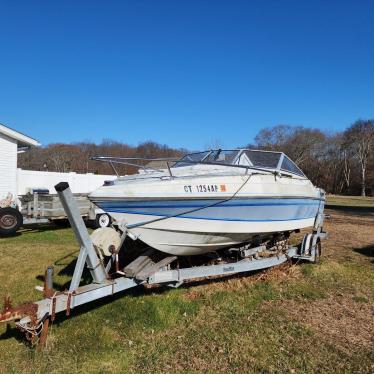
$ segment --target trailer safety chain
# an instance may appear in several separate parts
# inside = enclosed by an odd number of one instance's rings
[[[18,329],[22,332],[25,333],[26,338],[31,344],[33,346],[37,344],[37,338],[41,337],[42,332],[48,329],[48,319],[49,317],[47,312],[42,319],[41,319],[37,325],[25,326],[27,325],[21,325],[18,323],[15,324]]]

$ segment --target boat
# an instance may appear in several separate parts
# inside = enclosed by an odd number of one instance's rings
[[[286,236],[301,229],[314,226],[319,214],[323,212],[325,197],[324,191],[316,187],[287,155],[281,152],[246,149],[223,150],[219,149],[187,154],[179,159],[149,159],[106,157],[92,157],[93,160],[107,162],[115,169],[115,164],[136,165],[139,169],[137,174],[120,176],[113,181],[109,181],[89,195],[89,199],[101,209],[107,212],[122,230],[126,230],[131,238],[140,240],[155,249],[176,256],[198,255],[223,249],[253,243],[260,243],[271,238]],[[164,166],[160,168],[152,167],[156,162],[164,162]]]

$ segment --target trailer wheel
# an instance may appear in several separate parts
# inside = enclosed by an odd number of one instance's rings
[[[95,228],[98,228],[109,227],[111,223],[111,218],[108,214],[104,213],[102,214],[98,214],[95,219],[94,224]]]
[[[23,222],[23,217],[21,213],[17,209],[9,207],[5,207],[7,208],[0,208],[0,235],[2,236],[6,236],[15,234],[18,229],[22,226]]]

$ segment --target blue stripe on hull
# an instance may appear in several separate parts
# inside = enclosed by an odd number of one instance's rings
[[[319,200],[307,199],[265,199],[241,199],[225,201],[209,200],[160,201],[136,202],[123,200],[113,201],[97,201],[95,202],[100,208],[109,213],[120,213],[167,217],[172,216],[176,216],[180,218],[232,221],[243,221],[256,222],[298,220],[312,218],[316,216],[320,202]]]

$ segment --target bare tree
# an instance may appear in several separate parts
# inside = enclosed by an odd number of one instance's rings
[[[353,124],[345,131],[345,135],[346,141],[350,146],[354,153],[359,163],[361,171],[361,196],[366,196],[366,177],[367,167],[370,155],[370,153],[374,148],[374,120],[358,120]]]
[[[109,164],[90,160],[92,156],[136,157],[177,157],[187,152],[186,150],[176,149],[150,141],[142,143],[135,147],[119,142],[108,139],[104,139],[100,144],[85,142],[70,144],[51,144],[45,147],[34,148],[20,155],[19,160],[19,166],[25,169],[64,172],[70,172],[104,174],[112,174],[113,172]],[[116,168],[120,174],[131,174],[137,172],[137,167],[131,166],[117,165]]]
[[[296,127],[288,125],[275,125],[277,126],[269,127],[265,128],[259,131],[255,138],[255,144],[260,148],[277,151],[281,151],[286,143],[290,138],[298,129],[302,129],[301,125]]]
[[[287,154],[291,159],[301,167],[314,182],[318,182],[324,178],[323,169],[319,166],[325,156],[327,136],[319,130],[307,128],[300,126],[278,125],[273,127],[261,130],[255,138],[256,143],[258,148],[283,152]]]

